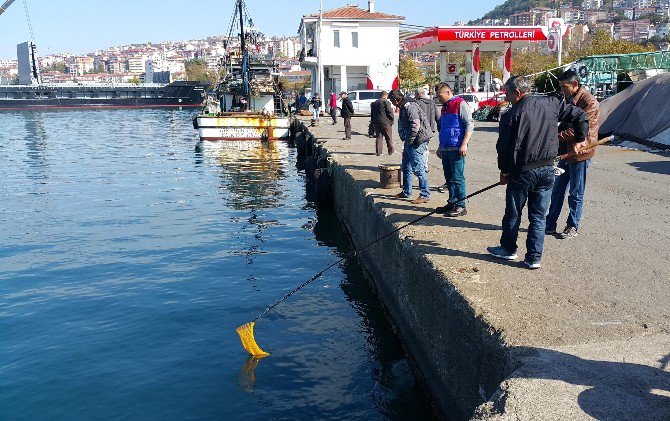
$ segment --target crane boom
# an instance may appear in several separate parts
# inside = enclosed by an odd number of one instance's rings
[[[6,11],[6,9],[16,0],[6,0],[2,6],[0,6],[0,15]]]

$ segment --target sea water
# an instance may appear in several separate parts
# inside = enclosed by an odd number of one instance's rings
[[[431,403],[415,377],[406,354],[365,275],[355,260],[347,260],[272,310],[256,323],[256,341],[272,355],[260,360],[249,359],[234,331],[287,293],[352,249],[333,211],[315,208],[309,196],[304,175],[296,166],[296,152],[285,145],[246,142],[198,147],[191,123],[192,110],[71,110],[0,112],[0,373],[0,420],[41,419],[171,419],[330,419],[431,418]]]

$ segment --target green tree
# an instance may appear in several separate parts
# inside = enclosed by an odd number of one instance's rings
[[[134,77],[128,80],[128,83],[136,84],[136,85],[141,83],[141,79],[137,76],[134,76]]]
[[[425,78],[423,72],[417,68],[416,64],[411,56],[403,56],[400,61],[399,68],[399,73],[400,87],[405,90],[410,90],[418,87],[424,82]]]
[[[185,71],[187,80],[192,81],[208,82],[211,85],[215,84],[217,80],[217,76],[216,72],[210,71],[207,69],[206,62],[201,59],[192,59],[185,62]]]

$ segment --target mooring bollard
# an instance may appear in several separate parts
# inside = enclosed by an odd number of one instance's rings
[[[380,182],[381,188],[388,189],[393,188],[397,188],[401,187],[401,167],[396,165],[379,165],[380,175]]]

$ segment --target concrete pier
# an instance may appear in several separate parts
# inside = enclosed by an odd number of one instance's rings
[[[422,377],[442,410],[454,418],[529,420],[546,419],[669,420],[670,412],[670,153],[633,151],[613,146],[600,146],[589,170],[583,215],[579,236],[565,241],[547,236],[541,270],[526,270],[520,262],[503,262],[488,255],[485,247],[499,244],[501,220],[504,208],[504,187],[498,187],[469,200],[467,217],[453,219],[435,214],[367,249],[361,257],[413,358]],[[446,203],[447,195],[434,190],[444,182],[441,163],[434,153],[438,139],[431,140],[430,174],[432,194],[429,204],[413,205],[409,200],[392,197],[400,191],[379,189],[379,164],[400,164],[402,147],[394,127],[395,155],[375,156],[374,140],[366,136],[368,117],[353,117],[353,140],[343,140],[342,120],[331,126],[329,118],[322,118],[320,126],[308,128],[319,140],[327,140],[325,147],[332,159],[334,205],[358,247]],[[466,165],[468,193],[497,182],[496,151],[497,123],[477,123]],[[527,219],[525,214],[519,241],[519,256],[524,254]],[[565,207],[558,226],[561,230],[567,214]]]

